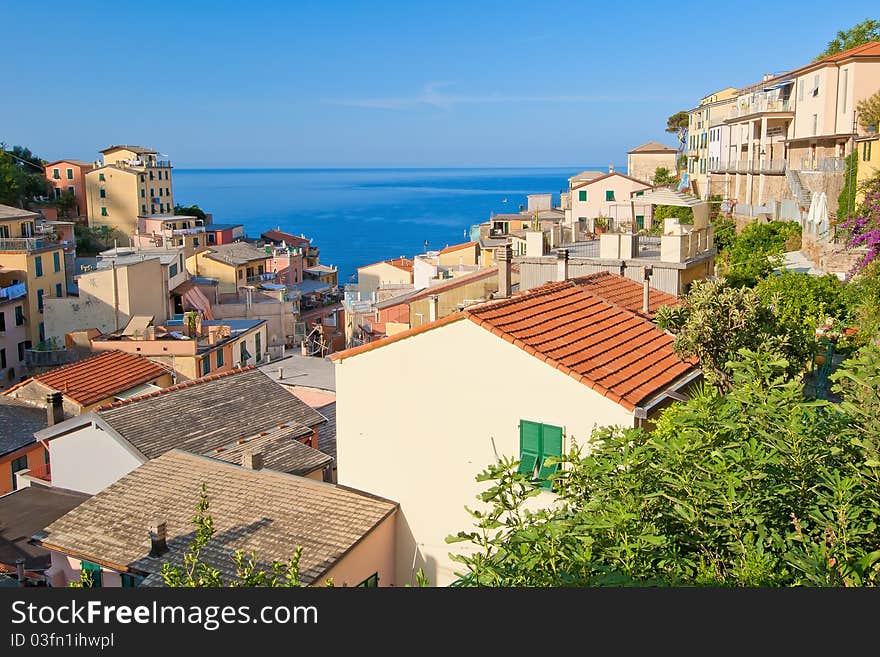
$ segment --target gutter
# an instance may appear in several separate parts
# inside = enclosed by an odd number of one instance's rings
[[[683,376],[665,390],[654,397],[646,404],[642,406],[636,406],[633,410],[633,415],[636,419],[643,420],[647,419],[650,410],[668,398],[674,399],[678,401],[685,401],[688,399],[677,391],[702,376],[702,371],[698,369]]]

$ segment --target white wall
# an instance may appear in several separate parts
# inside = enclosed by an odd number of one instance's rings
[[[110,435],[95,425],[89,425],[51,440],[49,446],[53,486],[92,494],[96,494],[145,462],[139,459]]]
[[[422,565],[432,584],[445,585],[454,580],[457,567],[448,557],[449,552],[467,550],[466,544],[445,544],[445,536],[472,528],[472,521],[463,506],[477,507],[476,494],[486,486],[477,484],[473,478],[496,458],[494,454],[519,457],[519,420],[526,419],[564,427],[566,450],[573,436],[582,445],[597,425],[617,424],[635,426],[631,413],[577,381],[466,319],[336,362],[338,482],[400,502],[396,548],[397,586],[412,581],[414,571]],[[555,497],[548,493],[540,495],[550,501]]]

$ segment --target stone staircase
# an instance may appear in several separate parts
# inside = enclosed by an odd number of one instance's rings
[[[810,190],[805,187],[797,171],[791,169],[786,163],[785,172],[785,177],[790,190],[793,196],[802,208],[809,209],[811,204],[812,196]]]

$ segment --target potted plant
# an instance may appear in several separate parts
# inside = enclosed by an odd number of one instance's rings
[[[606,217],[598,216],[593,221],[593,231],[598,235],[602,234],[607,230],[608,224]]]

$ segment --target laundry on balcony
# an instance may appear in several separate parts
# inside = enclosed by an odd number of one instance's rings
[[[9,286],[0,288],[0,299],[5,299],[10,300],[22,297],[26,295],[26,283],[19,283]]]

